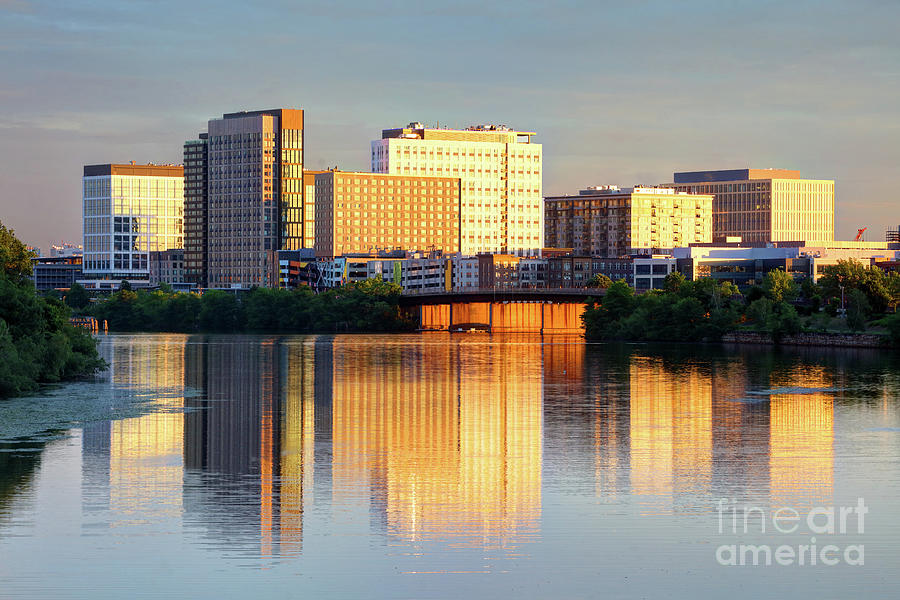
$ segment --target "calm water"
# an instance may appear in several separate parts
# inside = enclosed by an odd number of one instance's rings
[[[112,369],[97,381],[63,386],[38,397],[0,402],[0,598],[236,597],[434,598],[759,597],[833,598],[900,597],[900,360],[872,351],[586,345],[576,338],[435,334],[431,335],[266,337],[236,336],[122,335],[103,337],[102,350]],[[727,566],[730,544],[793,548],[794,564]],[[861,497],[868,513],[845,513],[845,529],[825,530],[830,506],[857,506]],[[773,530],[772,514],[786,506],[797,513],[794,533]],[[797,564],[802,545],[816,546],[817,564]]]

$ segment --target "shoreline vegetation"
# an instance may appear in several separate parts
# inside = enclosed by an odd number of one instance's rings
[[[415,330],[415,324],[404,317],[399,306],[401,287],[375,278],[364,281],[351,283],[317,294],[307,287],[290,290],[274,288],[254,288],[239,295],[219,290],[209,290],[201,295],[185,292],[174,292],[166,285],[155,291],[132,291],[125,281],[119,291],[91,305],[85,299],[78,308],[84,314],[106,321],[110,331],[197,333],[330,333],[341,332],[374,333],[406,332]]]
[[[15,235],[0,222],[0,399],[36,391],[39,385],[75,379],[92,374],[107,366],[97,353],[97,341],[87,332],[69,324],[70,309],[63,302],[37,294],[30,279],[32,271],[31,260],[33,255]]]
[[[734,284],[703,277],[691,282],[678,272],[667,275],[663,288],[638,294],[626,283],[599,276],[590,284],[607,291],[597,299],[588,299],[583,319],[586,341],[720,342],[831,345],[900,346],[900,276],[850,260],[826,267],[817,284],[808,278],[798,282],[782,269],[769,272],[760,284],[740,292]],[[132,291],[125,281],[119,291],[92,303],[84,289],[75,284],[64,300],[78,313],[106,320],[110,331],[200,333],[386,333],[415,331],[416,326],[400,309],[401,287],[378,279],[351,283],[316,294],[306,286],[293,290],[258,288],[237,294],[212,289],[202,294],[174,292],[164,284],[156,291]]]
[[[760,343],[816,345],[855,345],[853,338],[859,338],[859,345],[876,346],[900,346],[900,313],[895,312],[900,301],[900,276],[850,259],[827,267],[817,283],[807,278],[798,283],[791,275],[782,270],[769,271],[760,285],[750,287],[743,295],[732,283],[706,278],[689,281],[680,273],[671,273],[666,277],[663,288],[638,294],[623,281],[599,281],[599,287],[606,287],[606,293],[599,300],[589,299],[583,318],[586,341],[650,341],[715,342]],[[847,344],[833,343],[843,338]]]

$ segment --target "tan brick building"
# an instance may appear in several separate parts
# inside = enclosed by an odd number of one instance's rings
[[[400,249],[409,250],[440,250],[446,253],[458,252],[460,248],[460,178],[408,176],[353,172],[328,171],[315,175],[315,248],[317,257],[333,257],[351,253],[365,253],[380,250]]]

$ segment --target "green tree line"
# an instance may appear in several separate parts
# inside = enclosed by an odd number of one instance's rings
[[[399,305],[401,287],[375,278],[361,282],[354,282],[315,295],[307,286],[293,290],[258,288],[236,294],[218,290],[209,290],[202,294],[174,292],[167,288],[155,291],[133,291],[126,284],[114,294],[95,303],[89,310],[97,319],[106,320],[111,331],[216,332],[269,332],[292,333],[315,332],[394,332],[411,330],[415,325],[402,315]]]
[[[37,295],[30,279],[32,270],[31,261],[33,255],[15,235],[0,222],[0,315],[0,398],[23,394],[35,390],[39,384],[62,381],[91,374],[105,365],[96,352],[96,342],[90,334],[69,324],[70,309],[58,300]]]
[[[854,259],[827,266],[817,282],[808,277],[799,282],[782,269],[768,272],[760,285],[752,286],[743,295],[732,283],[703,278],[688,282],[681,273],[672,273],[666,277],[663,289],[638,294],[623,280],[612,282],[599,280],[594,287],[605,287],[607,291],[599,300],[590,299],[583,317],[586,338],[598,340],[677,341],[718,340],[727,332],[743,329],[769,334],[777,340],[785,335],[805,331],[826,330],[825,322],[841,317],[849,331],[864,331],[872,327],[885,328],[895,344],[900,344],[900,315],[896,311],[900,298],[900,275],[864,265]]]

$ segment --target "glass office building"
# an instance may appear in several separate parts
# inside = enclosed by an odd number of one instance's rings
[[[182,166],[169,165],[104,164],[84,166],[83,174],[83,196],[84,276],[86,284],[96,288],[116,287],[121,280],[128,280],[140,284],[149,281],[149,252],[183,248],[184,179]]]

